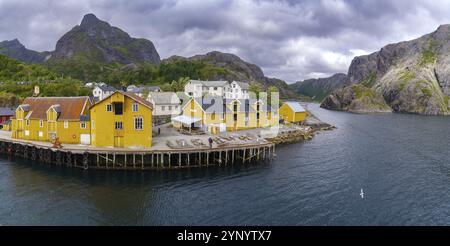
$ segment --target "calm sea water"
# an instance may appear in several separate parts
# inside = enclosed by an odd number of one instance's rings
[[[322,110],[315,104],[309,104],[309,108],[321,119],[337,126],[337,130],[321,133],[309,142],[277,147],[278,158],[270,164],[251,165],[229,168],[210,168],[156,172],[98,172],[49,167],[27,161],[0,157],[0,224],[5,225],[450,225],[450,118],[409,115],[360,115]],[[364,192],[364,198],[360,197],[361,188]]]

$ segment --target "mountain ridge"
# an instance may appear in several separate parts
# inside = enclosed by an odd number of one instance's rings
[[[2,54],[30,64],[35,64],[44,62],[50,52],[47,51],[43,52],[39,52],[32,50],[27,49],[18,39],[14,39],[12,40],[7,40],[0,42],[0,54]]]
[[[342,73],[337,73],[330,77],[324,78],[308,79],[301,81],[299,81],[289,85],[289,87],[297,93],[307,96],[311,97],[314,101],[321,101],[332,92],[337,89],[341,88],[348,84],[348,78],[346,74]]]
[[[335,84],[336,88],[331,92],[327,91],[327,87],[322,89],[323,94],[329,93],[320,106],[330,109],[352,111],[354,107],[348,107],[353,101],[357,100],[362,90],[364,95],[370,95],[370,100],[364,100],[358,103],[358,112],[376,112],[378,107],[381,112],[388,111],[383,107],[379,107],[383,103],[379,101],[380,96],[393,112],[429,115],[450,115],[450,55],[450,24],[441,25],[433,32],[412,40],[389,44],[377,51],[367,55],[355,57],[350,64],[347,75],[347,81]],[[378,103],[373,104],[374,100]]]
[[[271,86],[277,87],[280,93],[283,98],[295,99],[299,97],[299,95],[291,91],[288,84],[284,81],[279,79],[266,77],[262,69],[256,65],[245,61],[237,55],[229,53],[225,53],[218,51],[212,51],[205,54],[199,54],[189,57],[184,57],[175,55],[163,60],[162,63],[178,61],[198,61],[207,63],[214,66],[226,69],[227,73],[220,73],[208,79],[213,80],[234,80],[248,82],[258,82],[265,89]]]
[[[205,54],[201,54],[190,57],[172,56],[162,61],[156,49],[150,40],[136,38],[132,38],[129,34],[117,27],[111,26],[108,22],[100,20],[93,14],[85,14],[79,25],[75,26],[61,37],[57,42],[54,51],[46,52],[39,52],[28,50],[30,54],[37,56],[33,61],[46,67],[58,74],[85,81],[103,81],[111,83],[117,86],[125,80],[129,83],[151,83],[151,78],[158,76],[158,83],[161,83],[161,79],[165,79],[167,84],[178,78],[173,78],[175,74],[181,76],[191,75],[195,77],[211,80],[216,79],[256,82],[266,89],[271,86],[277,87],[282,97],[291,99],[298,98],[297,94],[292,92],[286,82],[279,79],[266,77],[259,66],[245,61],[235,54],[224,53],[217,51],[212,51]],[[26,62],[32,59],[17,55],[19,53],[9,52],[10,57]],[[22,49],[27,49],[20,43],[16,45]],[[168,74],[172,71],[173,75]]]

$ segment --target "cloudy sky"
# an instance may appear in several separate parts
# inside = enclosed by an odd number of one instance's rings
[[[338,72],[346,72],[353,56],[374,52],[389,43],[412,39],[433,31],[441,24],[450,23],[450,0],[307,0],[164,0],[64,0],[0,0],[0,40],[9,40],[17,38],[28,48],[40,51],[53,50],[59,37],[81,21],[83,14],[93,13],[99,18],[128,32],[131,36],[146,38],[153,41],[162,59],[174,55],[190,56],[214,50],[233,53],[250,62],[261,66],[267,76],[280,78],[292,82],[308,78],[324,77]]]

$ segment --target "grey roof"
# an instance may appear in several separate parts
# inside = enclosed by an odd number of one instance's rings
[[[30,110],[30,106],[27,104],[22,104],[24,105],[20,105],[23,110],[25,111],[29,111]]]
[[[61,111],[61,106],[58,104],[52,106],[57,113],[60,113]]]
[[[201,105],[203,109],[206,113],[210,113],[214,112],[219,113],[227,112],[231,112],[224,104],[225,100],[221,97],[199,97],[194,99]]]
[[[88,115],[80,115],[80,121],[90,121],[90,116]]]
[[[162,91],[160,87],[158,86],[142,86],[144,85],[139,86],[131,85],[127,87],[127,91],[129,92],[138,93],[136,94],[141,93],[146,89],[150,92],[155,92]]]
[[[194,80],[190,80],[190,83],[197,84],[202,84],[203,86],[210,87],[221,87],[226,85],[230,82],[226,81],[208,81]]]
[[[242,88],[240,89],[248,90],[249,88],[249,84],[244,82],[236,81],[232,81],[235,82]]]
[[[254,104],[259,100],[255,99],[227,99],[227,104],[233,103],[231,102],[234,101],[238,101],[240,106],[239,107],[239,111],[242,112],[256,112],[256,110],[249,106]],[[265,111],[264,108],[265,107],[261,107],[260,111]]]
[[[148,98],[152,100],[155,105],[156,105],[165,104],[163,105],[170,104],[178,105],[180,104],[180,100],[176,93],[174,92],[149,92]]]
[[[162,91],[160,87],[158,86],[148,86],[148,89],[151,91]]]
[[[15,109],[13,108],[5,107],[1,107],[0,110],[0,116],[13,116],[15,113]]]
[[[238,101],[238,112],[257,112],[251,105],[253,105],[259,100],[255,99],[224,99],[221,97],[207,96],[205,97],[200,97],[194,98],[198,104],[202,106],[203,110],[207,113],[216,112],[221,113],[224,111],[223,104],[230,105],[234,101]],[[260,112],[272,111],[273,112],[276,110],[270,106],[264,103],[262,103],[260,108]],[[225,112],[233,112],[229,108],[225,106]],[[189,101],[188,99],[183,106]]]
[[[299,102],[293,101],[286,101],[285,104],[286,104],[295,112],[306,112],[306,110],[301,106]]]
[[[191,97],[188,96],[188,94],[187,96],[185,92],[176,92],[176,93],[180,100],[181,105],[182,109],[189,101]]]
[[[240,102],[240,104],[239,111],[244,112],[248,112],[246,111],[252,112],[256,112],[256,110],[252,107],[249,106],[252,105],[253,105],[259,101],[259,100],[250,98],[252,99],[227,99],[227,104],[229,104],[236,100]],[[270,111],[272,112],[276,112],[276,109],[267,104],[262,101],[261,102],[259,111],[262,112]]]
[[[115,91],[117,90],[113,87],[108,85],[98,85],[100,86],[96,86],[103,91]]]

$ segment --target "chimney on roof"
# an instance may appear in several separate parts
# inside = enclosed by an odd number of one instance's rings
[[[35,97],[39,95],[40,93],[40,87],[37,85],[34,86],[34,91],[33,96],[35,96]]]

